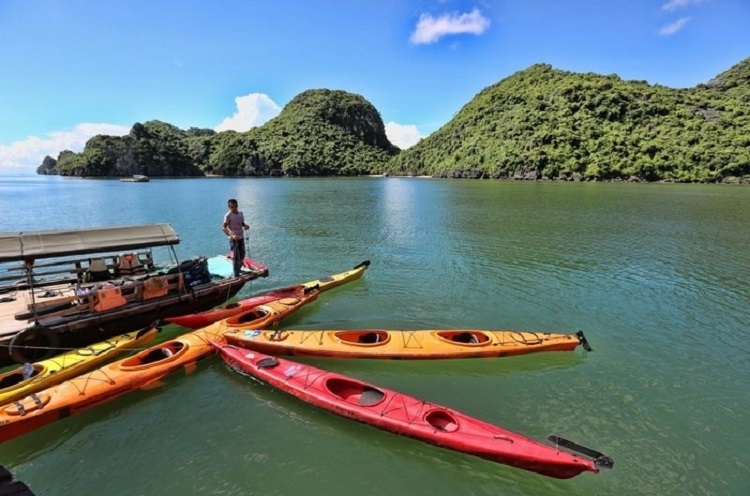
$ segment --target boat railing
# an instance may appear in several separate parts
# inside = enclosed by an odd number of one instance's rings
[[[92,254],[90,257],[48,261],[41,263],[37,263],[30,269],[34,287],[48,287],[52,285],[71,283],[97,282],[118,279],[129,276],[151,273],[160,268],[153,262],[153,254],[149,251],[138,251],[125,254]],[[8,264],[0,269],[0,294],[21,289],[29,289],[28,272],[24,264]],[[126,274],[121,268],[123,256],[139,261],[140,270],[136,273],[131,270]]]

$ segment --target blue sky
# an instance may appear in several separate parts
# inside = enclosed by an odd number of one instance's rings
[[[444,125],[482,89],[536,63],[547,63],[560,70],[606,74],[678,88],[704,83],[750,55],[750,0],[498,0],[494,1],[322,0],[205,1],[191,0],[0,0],[0,174],[33,173],[46,154],[55,158],[62,149],[81,151],[87,139],[96,134],[125,135],[134,123],[157,119],[181,127],[246,130],[275,116],[295,96],[309,88],[339,89],[362,95],[379,110],[392,142],[405,149]]]

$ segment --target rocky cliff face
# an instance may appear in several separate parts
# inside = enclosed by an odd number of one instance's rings
[[[45,156],[41,165],[36,169],[36,173],[40,175],[55,175],[56,173],[55,169],[58,161],[49,156]]]
[[[528,180],[649,181],[694,182],[750,182],[750,58],[704,85],[688,89],[673,89],[640,81],[623,81],[616,75],[583,74],[557,70],[546,64],[537,64],[481,91],[445,125],[421,142],[396,156],[384,170],[390,174],[420,175],[454,178],[482,178]]]
[[[285,108],[280,117],[293,117],[307,116],[311,119],[339,127],[345,132],[357,137],[362,143],[390,151],[393,147],[386,136],[384,124],[379,113],[372,104],[360,96],[342,91],[320,89],[305,91],[293,99]]]
[[[208,174],[219,174],[229,176],[280,176],[351,175],[367,173],[384,165],[399,150],[388,141],[382,120],[376,109],[361,96],[342,91],[322,90],[309,90],[295,97],[275,119],[246,133],[228,132],[216,133],[210,130],[192,128],[186,131],[159,121],[136,123],[126,137],[97,136],[88,141],[83,152],[78,154],[68,151],[62,152],[56,161],[48,156],[36,172],[40,174],[54,174],[91,177],[112,177],[142,174],[153,176],[192,176]]]
[[[361,96],[341,91],[319,89],[305,91],[293,99],[276,118],[248,133],[249,143],[245,142],[245,149],[252,150],[246,157],[246,167],[242,173],[246,175],[257,175],[258,170],[263,175],[318,176],[366,174],[383,167],[399,150],[389,142],[385,133],[385,127],[377,110]]]

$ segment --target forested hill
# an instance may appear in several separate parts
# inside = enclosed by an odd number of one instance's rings
[[[99,135],[90,139],[81,153],[62,151],[57,160],[48,156],[37,170],[38,174],[55,174],[85,177],[106,177],[142,174],[153,176],[201,176],[209,174],[233,176],[276,176],[361,175],[382,167],[399,150],[388,141],[382,119],[377,110],[361,96],[345,92],[322,89],[306,91],[295,97],[278,116],[263,125],[242,133],[230,131],[217,133],[212,130],[192,128],[184,131],[170,124],[158,121],[135,124],[128,135],[120,137]]]
[[[624,81],[615,75],[580,74],[556,70],[545,64],[535,65],[483,90],[446,125],[413,147],[404,151],[392,160],[387,169],[391,174],[429,175],[442,177],[543,179],[630,180],[659,180],[704,182],[750,180],[750,57],[706,84],[690,89],[675,89],[634,81]]]
[[[639,81],[624,81],[615,75],[582,74],[557,70],[546,64],[534,65],[482,90],[443,127],[411,148],[401,152],[388,141],[379,112],[360,95],[323,89],[305,91],[293,99],[275,119],[244,133],[192,128],[185,131],[159,121],[136,123],[125,137],[97,136],[88,141],[82,153],[62,151],[57,160],[47,156],[37,173],[83,176],[123,176],[136,173],[154,176],[197,176],[212,174],[231,176],[329,176],[379,173],[460,178],[714,182],[750,182],[750,57],[706,83],[690,89],[674,89]]]

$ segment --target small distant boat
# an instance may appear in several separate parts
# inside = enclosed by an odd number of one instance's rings
[[[125,182],[149,182],[150,178],[145,175],[135,174],[131,177],[125,177],[120,179],[120,181]]]

